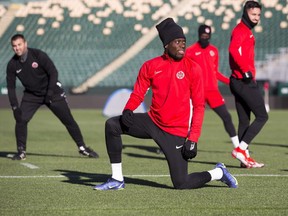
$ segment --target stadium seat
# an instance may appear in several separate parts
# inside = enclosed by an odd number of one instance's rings
[[[0,38],[1,48],[0,53],[1,57],[0,68],[0,86],[6,86],[5,73],[7,61],[12,57],[12,53],[9,41],[11,36],[17,32],[22,33],[26,36],[29,46],[39,48],[47,52],[54,61],[59,71],[59,76],[64,85],[68,87],[77,86],[115,60],[151,29],[155,30],[154,25],[167,16],[177,5],[177,1],[167,0],[140,0],[134,1],[130,0],[118,1],[100,0],[96,1],[90,0],[75,0],[71,1],[59,0],[48,0],[44,1],[33,1],[23,4],[16,13],[13,21]],[[231,31],[241,17],[243,5],[242,1],[198,0],[200,1],[190,1],[177,12],[176,21],[182,26],[185,31],[188,45],[198,40],[197,31],[199,24],[205,23],[212,26],[213,35],[211,42],[218,47],[220,55],[220,69],[224,74],[229,75],[228,50]],[[254,29],[256,40],[256,55],[257,65],[264,65],[261,63],[272,59],[268,56],[279,54],[282,47],[288,47],[287,31],[288,21],[287,23],[288,5],[283,1],[262,0],[264,11],[260,24]],[[116,86],[131,87],[135,81],[139,68],[144,61],[163,53],[163,48],[158,37],[155,37],[145,48],[137,53],[123,65],[118,68],[110,75],[96,85],[112,87]],[[5,15],[7,8],[0,4],[0,19]]]

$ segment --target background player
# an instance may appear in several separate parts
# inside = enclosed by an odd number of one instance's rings
[[[229,135],[233,144],[234,148],[238,147],[239,143],[239,139],[232,121],[231,115],[229,113],[225,104],[225,100],[222,96],[218,87],[218,80],[228,85],[229,83],[229,78],[220,73],[218,68],[219,60],[219,55],[217,47],[216,47],[209,42],[211,38],[211,27],[206,25],[200,25],[198,29],[199,40],[186,49],[186,55],[193,60],[199,64],[202,70],[203,76],[204,88],[205,100],[210,107],[222,120],[226,131]]]
[[[58,72],[54,64],[45,52],[38,49],[28,48],[27,42],[22,34],[17,34],[11,37],[11,44],[15,54],[7,64],[7,77],[6,75],[8,94],[9,99],[16,122],[15,132],[17,145],[17,152],[12,159],[15,160],[26,160],[27,127],[28,123],[40,106],[45,104],[59,119],[65,126],[78,147],[80,154],[91,157],[97,158],[98,154],[85,145],[80,129],[73,117],[67,103],[65,93],[58,79]],[[16,95],[16,77],[17,77],[25,88],[20,107]]]
[[[230,88],[235,98],[235,104],[239,120],[238,133],[240,141],[239,147],[235,148],[232,153],[232,156],[238,159],[248,168],[253,168],[263,167],[264,163],[259,163],[250,157],[248,147],[251,142],[257,135],[268,120],[268,116],[262,94],[258,87],[255,79],[256,75],[256,70],[254,60],[255,39],[252,30],[256,26],[260,20],[261,10],[261,5],[255,1],[247,1],[243,9],[243,13],[241,21],[232,31],[229,49],[229,62],[232,73],[230,79]],[[255,118],[250,125],[251,113],[255,114]]]

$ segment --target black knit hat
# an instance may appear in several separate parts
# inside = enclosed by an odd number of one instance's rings
[[[209,38],[211,38],[211,27],[207,25],[203,24],[204,25],[200,25],[198,29],[198,35],[200,38],[201,34],[205,33],[209,35]]]
[[[176,24],[172,18],[167,18],[157,25],[156,24],[156,28],[159,34],[159,36],[163,44],[163,46],[165,46],[169,43],[175,39],[179,38],[183,38],[186,39],[183,30],[180,26]]]

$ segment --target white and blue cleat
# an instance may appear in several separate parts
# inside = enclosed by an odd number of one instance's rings
[[[237,188],[238,186],[238,182],[236,178],[231,174],[229,172],[226,167],[223,163],[217,163],[215,167],[216,168],[221,168],[223,172],[223,175],[221,179],[219,180],[224,183],[229,186],[227,187],[233,188]]]
[[[123,181],[119,181],[112,178],[110,178],[106,181],[108,182],[102,183],[104,184],[94,186],[93,190],[121,190],[125,188],[125,184],[123,179]]]

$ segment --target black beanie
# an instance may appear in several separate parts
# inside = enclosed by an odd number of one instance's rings
[[[211,38],[211,27],[207,25],[203,24],[204,25],[200,25],[198,29],[198,35],[200,39],[201,34],[205,33],[209,35],[209,38]]]
[[[159,36],[163,44],[163,46],[165,46],[169,43],[175,39],[179,38],[183,38],[186,39],[185,34],[184,36],[183,30],[180,26],[176,24],[172,18],[167,18],[157,25],[156,24],[156,28],[159,34]]]

